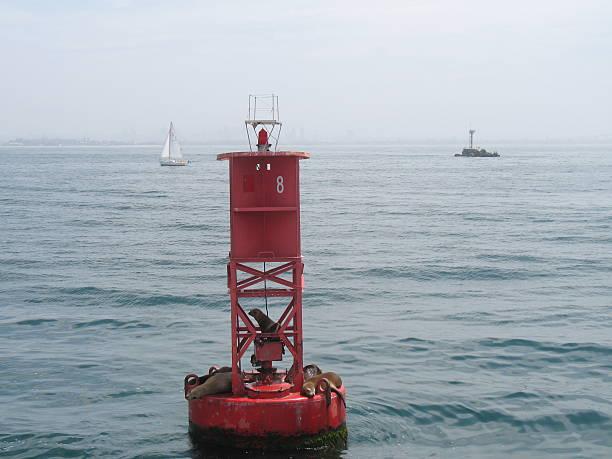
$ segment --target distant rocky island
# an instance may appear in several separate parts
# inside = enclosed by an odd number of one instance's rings
[[[473,145],[473,136],[476,131],[471,129],[469,131],[470,139],[469,144],[469,148],[464,148],[461,154],[455,154],[454,157],[499,157],[500,155],[496,152],[488,152],[486,149],[478,147],[475,148]]]
[[[16,138],[5,143],[4,146],[102,146],[125,145],[133,145],[134,141],[118,141],[96,140],[85,137],[80,139],[58,138]]]

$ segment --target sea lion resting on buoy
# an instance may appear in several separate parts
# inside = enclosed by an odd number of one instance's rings
[[[197,386],[187,395],[187,400],[194,400],[199,399],[207,395],[217,394],[231,392],[232,388],[232,374],[230,368],[230,372],[218,372],[212,375],[210,375],[204,383]]]
[[[258,308],[253,308],[255,309],[250,310],[248,314],[253,317],[259,325],[260,329],[263,333],[272,333],[278,331],[280,325],[276,322],[271,319]]]
[[[311,379],[316,376],[322,374],[322,370],[316,365],[314,364],[309,364],[304,367],[303,370],[304,377],[304,381]]]
[[[322,372],[318,366],[314,364],[310,364],[303,367],[303,377],[304,381],[306,381],[317,375],[320,375]],[[285,382],[293,383],[295,375],[295,369],[293,364],[287,373],[285,378]]]
[[[199,384],[203,384],[205,382],[212,376],[215,374],[220,373],[224,373],[231,372],[233,368],[225,366],[223,367],[219,367],[215,365],[214,365],[209,368],[209,372],[205,375],[198,378],[199,382]]]
[[[343,394],[338,390],[342,385],[342,381],[339,375],[333,372],[327,372],[325,373],[319,374],[307,380],[302,387],[301,392],[302,395],[310,398],[319,393],[325,393],[327,405],[331,404],[331,392],[336,393],[346,407],[346,403]]]

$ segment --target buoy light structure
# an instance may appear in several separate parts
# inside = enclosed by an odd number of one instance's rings
[[[333,392],[330,397],[322,393],[310,398],[300,395],[304,379],[302,315],[303,268],[300,237],[300,203],[299,170],[300,160],[309,158],[309,153],[292,151],[276,151],[281,124],[278,118],[278,98],[273,96],[249,96],[249,117],[245,122],[246,127],[254,132],[257,142],[255,150],[248,135],[250,151],[222,153],[216,159],[229,161],[230,205],[230,248],[227,277],[230,300],[231,356],[231,393],[209,395],[189,401],[189,423],[191,436],[198,444],[278,450],[317,447],[341,444],[346,441],[346,410],[342,400]],[[264,330],[252,319],[242,303],[256,301],[262,310],[267,308],[269,298],[283,299],[283,310],[272,328]],[[185,377],[185,397],[201,383],[195,374]],[[288,357],[293,361],[289,368],[279,369],[279,363]],[[345,394],[344,385],[339,390]]]

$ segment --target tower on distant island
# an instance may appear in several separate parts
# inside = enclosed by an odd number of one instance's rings
[[[469,133],[469,148],[464,148],[461,154],[455,154],[454,157],[499,157],[500,155],[496,152],[488,152],[483,148],[474,148],[473,141],[473,137],[476,131],[470,128]]]

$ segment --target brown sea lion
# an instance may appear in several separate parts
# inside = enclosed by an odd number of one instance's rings
[[[209,377],[206,382],[195,387],[187,396],[187,400],[194,400],[199,399],[207,395],[210,395],[231,392],[232,388],[232,372],[217,372]]]
[[[322,373],[321,369],[315,364],[308,364],[303,369],[303,373],[304,381],[306,381],[317,375]],[[295,370],[293,364],[290,369],[289,369],[285,378],[285,382],[293,383],[295,375]]]
[[[331,392],[335,392],[346,407],[346,403],[343,394],[338,390],[342,385],[342,380],[338,374],[331,372],[326,372],[315,376],[306,381],[302,387],[301,392],[302,395],[310,398],[319,393],[325,393],[328,406],[331,402]]]
[[[225,367],[219,367],[215,365],[214,365],[209,368],[209,371],[207,375],[202,376],[198,378],[199,382],[199,384],[203,384],[205,382],[212,376],[215,374],[220,373],[224,373],[233,371],[231,367],[223,366]]]
[[[325,393],[326,403],[328,407],[331,403],[331,392],[335,392],[342,402],[346,409],[346,402],[343,394],[339,390],[331,381],[326,378],[321,378],[318,383],[316,389],[316,393]]]
[[[278,331],[280,325],[276,322],[275,322],[259,309],[255,308],[250,310],[248,314],[253,317],[259,325],[260,329],[263,333],[272,333]]]
[[[309,364],[304,367],[303,370],[304,377],[304,381],[307,381],[312,378],[318,375],[322,374],[322,371],[317,365],[313,364]]]

